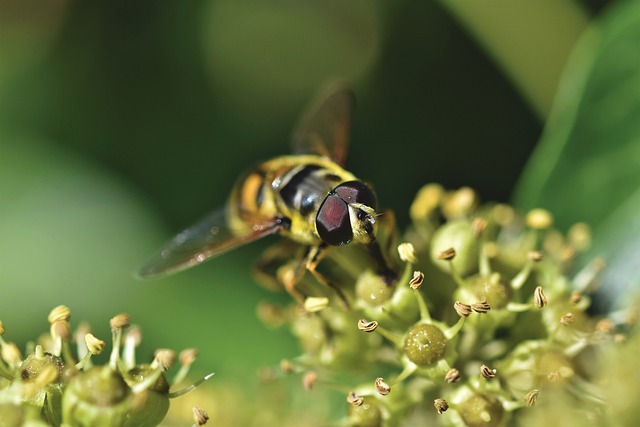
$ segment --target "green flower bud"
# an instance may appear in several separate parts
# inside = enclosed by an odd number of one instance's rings
[[[293,332],[298,338],[301,348],[306,354],[313,355],[317,355],[321,350],[323,346],[327,341],[327,336],[322,319],[317,315],[304,315],[296,318],[296,319],[292,325]]]
[[[383,425],[382,412],[381,413],[380,403],[374,397],[364,397],[363,401],[361,405],[350,405],[348,412],[348,422],[350,426],[357,427],[378,427]]]
[[[84,372],[80,372],[70,380],[62,402],[63,417],[66,425],[71,427],[78,426],[108,426],[123,425],[131,417],[133,402],[131,390],[121,375],[107,366],[96,366]]]
[[[508,283],[503,279],[499,273],[494,273],[488,276],[476,275],[468,281],[469,285],[469,291],[476,297],[472,299],[470,297],[469,300],[481,301],[484,300],[490,305],[493,310],[503,308],[511,301],[512,295],[512,290]]]
[[[422,323],[418,323],[408,330],[403,341],[403,348],[406,355],[410,361],[420,366],[426,366],[434,364],[444,356],[447,345],[447,340],[443,332],[437,327],[431,324]]]
[[[159,375],[152,385],[140,392],[133,395],[134,405],[132,416],[125,425],[128,426],[154,426],[160,424],[166,415],[169,408],[169,399],[168,394],[170,386],[163,374]],[[154,368],[150,365],[137,365],[127,373],[126,377],[129,383],[134,389],[136,385],[146,382],[151,377],[157,375],[157,368]]]
[[[164,418],[169,406],[168,392],[169,386],[164,377],[160,376],[149,388],[138,393],[134,393],[123,377],[117,372],[106,366],[92,368],[84,372],[80,372],[72,378],[64,395],[62,406],[65,423],[70,426],[157,426]],[[143,381],[157,371],[148,365],[142,365],[135,368],[127,374],[127,378],[135,384]]]
[[[60,379],[64,369],[64,365],[63,360],[59,357],[48,353],[44,353],[38,348],[35,353],[28,356],[20,366],[20,378],[26,382],[38,385],[39,390],[27,401],[35,406],[42,408],[42,415],[45,420],[53,425],[60,425],[62,419],[62,415],[60,409],[64,386]]]
[[[431,258],[435,265],[444,271],[449,272],[451,267],[447,264],[450,262],[456,270],[462,277],[470,274],[477,270],[478,260],[479,241],[474,235],[472,225],[468,220],[461,219],[448,222],[439,228],[434,234],[431,244]],[[455,258],[448,260],[443,260],[439,258],[440,253],[452,247],[455,251]]]
[[[470,394],[465,400],[457,405],[462,418],[468,427],[495,427],[504,425],[505,411],[499,400],[492,396],[487,394]]]
[[[60,357],[47,353],[41,353],[37,352],[28,356],[20,366],[20,375],[21,379],[27,382],[33,382],[43,370],[50,366],[56,369],[61,375],[65,364]]]
[[[381,305],[390,299],[393,293],[394,287],[388,285],[381,276],[369,270],[367,270],[360,274],[356,282],[355,288],[355,292],[358,299],[367,305],[376,307]]]

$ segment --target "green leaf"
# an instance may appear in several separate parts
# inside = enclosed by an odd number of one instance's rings
[[[640,210],[640,79],[640,1],[617,2],[586,31],[573,53],[561,83],[551,115],[539,144],[519,182],[514,197],[515,205],[524,210],[542,206],[553,212],[558,228],[563,229],[578,221],[585,221],[595,228],[595,239],[591,254],[605,254],[610,264],[625,265],[624,270],[608,275],[611,279],[610,287],[628,288],[640,282],[640,270],[637,262],[622,262],[618,257],[627,258],[640,247],[640,222],[636,219]]]

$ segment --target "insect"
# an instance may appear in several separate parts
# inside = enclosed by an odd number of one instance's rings
[[[295,283],[306,270],[334,288],[340,297],[344,299],[342,292],[315,268],[330,247],[356,243],[362,244],[369,250],[380,271],[390,283],[395,274],[388,265],[376,239],[378,220],[376,196],[371,188],[344,168],[350,123],[355,100],[353,93],[344,86],[335,86],[319,96],[301,118],[293,133],[293,154],[277,157],[259,164],[239,179],[232,191],[226,207],[214,211],[197,223],[178,234],[161,249],[138,273],[143,278],[158,276],[183,270],[242,245],[272,234],[278,233],[306,247],[294,278],[285,287],[294,295]]]

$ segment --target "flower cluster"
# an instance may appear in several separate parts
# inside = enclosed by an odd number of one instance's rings
[[[379,241],[391,263],[396,264],[399,278],[390,285],[363,256],[359,258],[352,248],[338,248],[327,262],[325,276],[340,286],[342,296],[306,277],[297,287],[309,297],[292,309],[283,309],[266,303],[257,310],[263,320],[272,324],[290,323],[303,351],[299,357],[281,362],[279,375],[300,373],[306,390],[320,383],[344,392],[347,408],[343,423],[353,426],[395,426],[429,422],[452,426],[502,426],[527,419],[531,414],[564,401],[575,426],[594,419],[610,423],[601,368],[607,349],[623,347],[634,316],[613,316],[597,319],[586,313],[604,262],[597,258],[572,277],[568,276],[577,255],[590,245],[590,231],[585,224],[575,224],[565,236],[554,229],[551,213],[537,208],[520,217],[512,207],[502,204],[480,205],[474,191],[466,187],[449,193],[440,186],[431,184],[422,188],[410,209],[412,225],[399,239],[394,230],[392,214],[385,215],[388,224],[380,224]],[[284,277],[291,265],[283,265],[277,274]]]
[[[37,344],[28,344],[28,356],[23,357],[18,346],[3,339],[5,331],[4,325],[0,321],[0,410],[3,426],[128,426],[156,426],[163,420],[169,407],[169,399],[186,393],[211,376],[207,376],[195,384],[179,391],[171,392],[165,373],[176,361],[178,357],[174,351],[167,349],[157,350],[153,361],[149,364],[137,363],[135,351],[141,340],[140,328],[131,325],[128,314],[119,314],[110,320],[112,335],[112,348],[107,365],[95,365],[93,357],[104,351],[106,343],[93,335],[87,324],[81,324],[73,333],[70,324],[70,310],[64,306],[58,306],[49,313],[50,334],[42,337]],[[196,349],[186,349],[179,354],[180,368],[171,383],[176,384],[184,380],[197,355]],[[194,425],[204,425],[208,417],[202,409],[194,408]],[[77,351],[73,354],[71,343],[75,338]]]

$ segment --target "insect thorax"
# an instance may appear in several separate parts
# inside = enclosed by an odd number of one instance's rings
[[[257,217],[266,218],[281,217],[289,219],[291,226],[281,233],[303,244],[316,244],[320,242],[315,225],[316,216],[321,204],[330,192],[339,184],[356,179],[352,174],[333,162],[323,157],[310,155],[299,155],[297,156],[282,156],[263,163],[244,176],[236,186],[231,203],[236,205],[241,216],[248,222]]]

